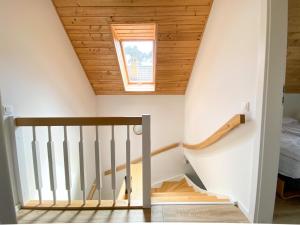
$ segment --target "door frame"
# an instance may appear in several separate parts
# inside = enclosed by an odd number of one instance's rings
[[[251,197],[251,217],[255,223],[272,223],[274,210],[278,169],[280,149],[280,138],[283,109],[282,101],[286,67],[287,41],[288,15],[288,0],[262,0],[261,23],[261,31],[264,36],[262,40],[260,61],[259,64],[259,71],[262,75],[260,80],[258,80],[257,97],[257,121],[261,121],[259,124],[259,131],[256,136],[255,150],[257,149],[254,156],[255,166],[254,164],[252,185],[253,194]]]

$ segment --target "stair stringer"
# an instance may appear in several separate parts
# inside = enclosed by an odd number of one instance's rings
[[[208,195],[209,196],[215,196],[219,198],[225,198],[230,199],[228,200],[232,203],[234,203],[229,196],[223,195],[218,193],[210,192],[206,190],[202,189],[195,184],[194,185],[193,181],[189,179],[185,174],[184,177],[189,185],[191,186],[197,191],[201,193],[204,193]]]

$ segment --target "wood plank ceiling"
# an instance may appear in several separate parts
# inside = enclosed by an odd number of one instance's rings
[[[287,61],[285,91],[287,93],[300,93],[300,0],[289,0],[289,11],[288,16],[289,14],[288,33],[288,44]]]
[[[142,23],[157,23],[157,53],[156,76],[156,91],[144,94],[184,94],[192,69],[195,58],[208,17],[213,0],[53,0],[54,5],[84,69],[89,80],[94,90],[97,95],[128,94],[141,94],[141,93],[125,92],[113,42],[110,24]]]

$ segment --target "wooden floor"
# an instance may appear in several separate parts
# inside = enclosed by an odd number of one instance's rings
[[[300,198],[296,198],[287,200],[283,200],[279,198],[276,198],[275,209],[274,214],[273,223],[280,224],[300,224]]]
[[[20,210],[18,214],[18,222],[21,223],[88,223],[111,222],[209,222],[248,223],[246,218],[238,208],[232,205],[156,205],[158,206],[153,206],[151,210],[132,209],[130,210],[84,210],[80,211],[76,210]]]

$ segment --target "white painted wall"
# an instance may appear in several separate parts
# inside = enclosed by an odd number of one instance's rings
[[[251,180],[254,160],[253,156],[254,152],[255,133],[259,128],[260,123],[256,118],[256,95],[259,77],[263,76],[258,70],[258,58],[260,47],[260,34],[260,24],[261,0],[215,0],[211,12],[193,70],[186,94],[185,111],[185,129],[184,138],[186,143],[198,143],[209,136],[234,115],[243,112],[242,106],[244,102],[250,102],[250,111],[247,115],[247,123],[241,126],[219,142],[209,147],[204,151],[198,152],[185,150],[186,155],[209,191],[219,193],[230,196],[234,201],[238,201],[240,207],[248,217],[249,216],[251,191]]]
[[[24,117],[67,116],[96,116],[96,98],[77,57],[50,0],[29,0],[25,1],[11,0],[3,0],[0,4],[0,23],[1,31],[0,54],[0,87],[4,104],[13,106],[15,115]],[[24,139],[24,149],[20,151],[21,161],[21,175],[24,186],[24,200],[37,196],[34,186],[32,162],[30,145],[31,137],[31,130],[23,131]],[[66,198],[66,193],[64,189],[64,183],[62,155],[62,128],[54,128],[54,138],[56,142],[56,155],[58,174],[58,198]],[[73,180],[73,197],[80,197],[78,178],[78,128],[70,129],[70,141],[72,142],[71,159],[74,163],[72,176]],[[42,154],[42,160],[44,184],[43,193],[45,199],[51,199],[51,193],[49,189],[48,174],[48,165],[46,155],[46,128],[39,128],[38,133]],[[86,153],[86,168],[88,173],[93,173],[90,156]],[[87,142],[87,153],[91,150],[88,148],[94,136],[86,130]],[[92,176],[87,179],[87,183],[91,183]]]
[[[184,96],[175,96],[151,95],[137,96],[130,95],[126,96],[97,96],[97,108],[98,116],[140,116],[143,114],[151,114],[151,139],[152,151],[170,144],[182,141],[183,135],[184,103]],[[152,183],[181,174],[183,172],[184,160],[182,151],[178,148],[169,152],[161,154],[158,156],[152,157]],[[103,169],[110,169],[110,142],[111,134],[109,126],[100,129],[101,142]],[[116,145],[116,166],[125,163],[125,153],[126,127],[115,127]],[[142,141],[141,136],[134,135],[131,128],[131,158],[134,159],[141,156]],[[108,196],[110,180],[110,176],[107,176],[104,181],[105,185],[103,195]],[[118,184],[119,186],[126,172],[118,172]]]
[[[300,94],[285,94],[284,97],[284,116],[290,116],[298,119],[299,121],[300,119]]]

